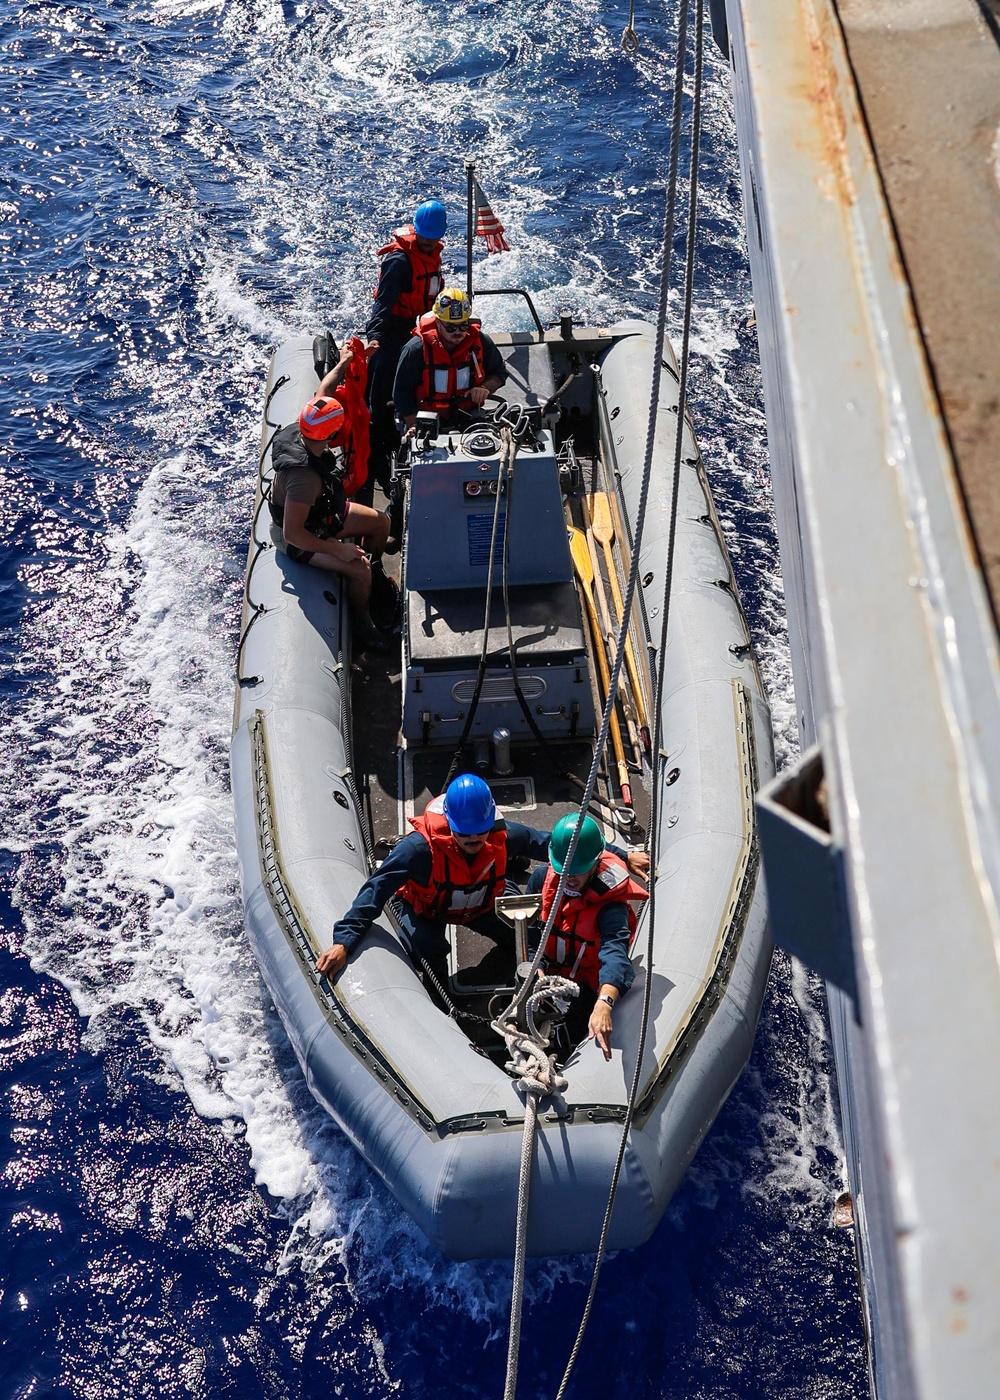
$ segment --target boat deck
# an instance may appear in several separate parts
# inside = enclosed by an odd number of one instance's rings
[[[911,289],[916,312],[996,616],[1000,614],[1000,279],[1000,2],[994,0],[912,0],[836,0],[852,69]]]
[[[454,753],[452,746],[406,746],[399,731],[403,677],[399,655],[369,656],[364,665],[353,665],[353,767],[369,825],[369,835],[376,859],[383,859],[397,839],[409,831],[407,820],[444,789]],[[589,738],[573,742],[511,744],[513,772],[502,777],[483,769],[503,817],[549,831],[561,817],[576,810],[593,760],[594,740]],[[514,944],[498,946],[469,928],[458,928],[452,940],[447,995],[464,1014],[462,1024],[473,1041],[494,1054],[507,1054],[486,1023],[495,994],[514,988]],[[511,590],[521,655],[550,646],[553,634],[575,629],[577,649],[589,652],[591,674],[596,674],[590,629],[580,630],[580,610],[572,583]],[[600,764],[593,815],[603,818],[606,837],[623,848],[644,843],[649,819],[648,764],[629,759],[634,807],[632,823],[623,826],[607,753]],[[452,601],[461,616],[450,620],[464,638],[476,637],[476,654],[481,646],[482,599],[457,593]],[[495,594],[491,613],[489,653],[505,658],[507,645],[500,593]],[[433,665],[442,644],[436,643],[434,627],[412,627],[421,647],[420,662]],[[596,458],[580,461],[589,490],[606,486]],[[579,498],[566,505],[567,526],[586,526]],[[385,571],[399,583],[401,555],[384,557]],[[423,598],[411,592],[405,605],[423,617]],[[475,746],[467,743],[462,771],[472,768]],[[529,870],[510,870],[511,878],[523,886]],[[606,586],[610,587],[605,561],[597,560]],[[573,607],[561,595],[573,593]]]

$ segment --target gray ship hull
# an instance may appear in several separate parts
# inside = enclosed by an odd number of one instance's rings
[[[992,92],[993,112],[1000,114],[1000,62],[974,6],[729,2],[726,13],[774,487],[803,761],[762,800],[762,839],[777,940],[830,979],[830,1014],[869,1337],[872,1387],[880,1397],[979,1397],[992,1393],[1000,1360],[1000,1229],[995,1208],[1000,1147],[1000,967],[1000,696],[997,635],[983,560],[995,557],[996,536],[977,507],[972,465],[996,430],[996,380],[974,356],[977,337],[996,351],[996,317],[976,330],[974,302],[997,306],[1000,199],[982,152],[986,106],[969,103],[973,135],[959,139],[956,112],[967,94]],[[910,81],[934,52],[965,55],[918,90],[921,121],[908,132],[902,112],[878,117],[888,87]],[[940,245],[921,281],[928,224],[956,221],[957,243]],[[958,251],[976,204],[982,224],[975,258]],[[966,342],[965,387],[949,381],[949,357]],[[961,169],[975,170],[976,191],[962,174],[963,204],[946,193]],[[881,76],[871,64],[876,45],[886,48]],[[948,140],[939,134],[947,106]]]

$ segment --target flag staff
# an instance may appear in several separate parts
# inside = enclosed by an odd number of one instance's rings
[[[473,291],[473,280],[472,257],[474,226],[474,180],[475,162],[468,158],[465,163],[467,176],[467,292],[471,303]]]

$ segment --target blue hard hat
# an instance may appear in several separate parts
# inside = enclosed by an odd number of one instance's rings
[[[433,239],[441,239],[445,233],[447,226],[447,215],[444,205],[438,200],[428,200],[419,205],[414,214],[413,223],[416,234],[422,238]]]
[[[484,780],[474,774],[463,774],[452,781],[446,790],[443,807],[444,813],[452,830],[461,835],[476,835],[491,830],[496,819],[496,807],[489,787]]]

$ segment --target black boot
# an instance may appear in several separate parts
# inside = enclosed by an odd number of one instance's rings
[[[366,621],[357,624],[354,636],[356,650],[372,654],[388,654],[397,648],[397,643],[378,629],[369,617]]]
[[[403,489],[398,482],[392,492],[389,503],[389,536],[384,547],[384,552],[388,554],[396,554],[401,547],[403,531],[404,502]]]
[[[381,560],[373,557],[371,567],[372,585],[370,605],[372,617],[376,626],[384,633],[394,634],[400,625],[402,610],[401,595],[398,585],[385,572]]]

